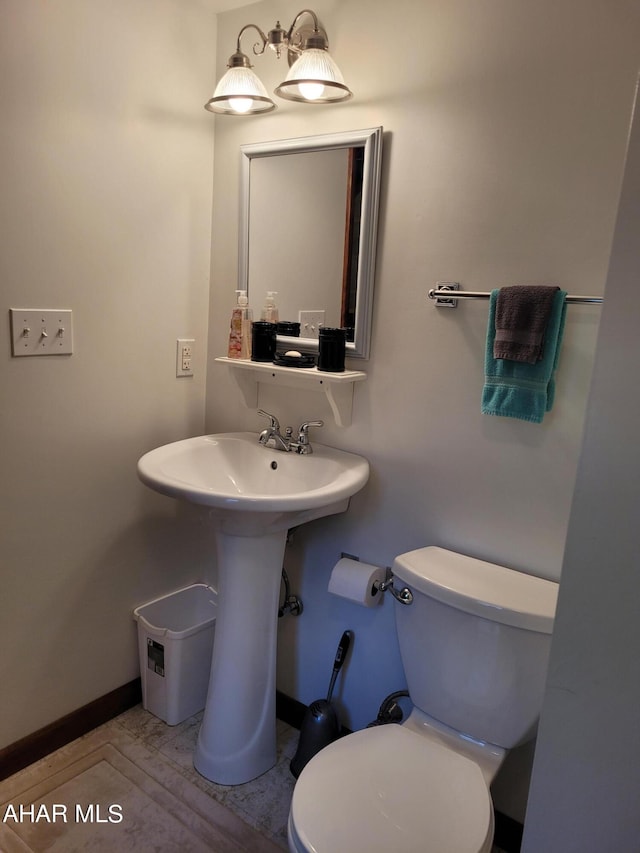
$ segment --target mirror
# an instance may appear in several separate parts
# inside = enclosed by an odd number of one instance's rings
[[[241,175],[239,272],[238,289],[247,290],[255,319],[259,319],[267,291],[275,291],[280,321],[301,322],[300,337],[278,336],[278,349],[317,350],[318,325],[347,327],[347,357],[369,357],[382,149],[382,127],[246,145],[241,146]]]

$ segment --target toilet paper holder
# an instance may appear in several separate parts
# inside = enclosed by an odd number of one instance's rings
[[[413,594],[410,589],[406,586],[399,590],[393,586],[393,582],[394,576],[391,569],[387,567],[385,579],[382,581],[376,581],[374,585],[375,585],[379,592],[390,592],[395,599],[400,603],[406,605],[412,604],[413,600]]]

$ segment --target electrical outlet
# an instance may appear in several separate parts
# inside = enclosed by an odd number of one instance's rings
[[[301,325],[300,336],[302,337],[319,339],[319,328],[325,324],[325,310],[301,310],[299,313],[299,321]]]
[[[176,358],[176,377],[193,376],[193,356],[195,339],[177,339]]]

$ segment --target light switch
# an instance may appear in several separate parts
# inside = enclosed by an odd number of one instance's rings
[[[12,353],[13,357],[45,355],[70,355],[73,351],[72,311],[67,309],[10,309],[12,338]]]

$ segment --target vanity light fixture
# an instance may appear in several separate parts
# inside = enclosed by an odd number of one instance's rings
[[[263,84],[253,70],[248,57],[240,50],[241,37],[246,30],[252,28],[258,32],[261,41],[253,45],[253,55],[262,55],[268,45],[276,54],[278,59],[286,49],[290,68],[285,80],[274,91],[282,99],[317,104],[343,101],[352,97],[352,93],[346,85],[339,69],[329,53],[327,34],[320,25],[317,16],[312,10],[304,9],[296,15],[289,29],[285,31],[278,22],[266,35],[256,24],[245,25],[238,34],[236,51],[229,59],[226,72],[217,84],[213,97],[205,104],[205,109],[217,113],[237,115],[249,115],[272,111],[277,106],[267,93]],[[314,23],[297,25],[303,16],[309,16]]]

